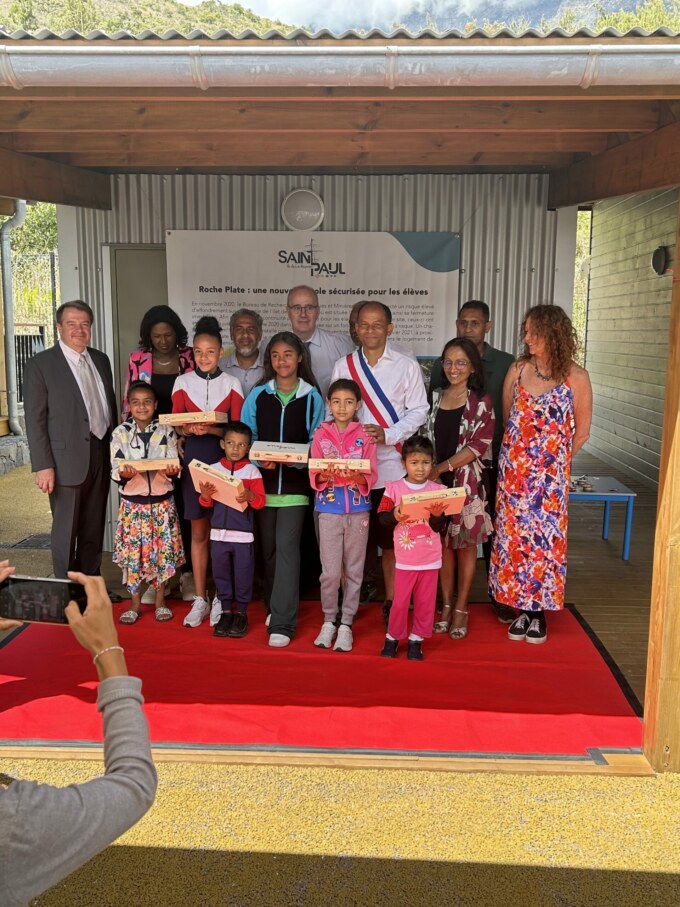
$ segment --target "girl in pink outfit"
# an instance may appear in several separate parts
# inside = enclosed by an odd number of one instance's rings
[[[355,416],[361,402],[361,390],[353,380],[341,378],[329,385],[328,400],[331,418],[321,423],[312,440],[311,457],[315,459],[369,460],[370,473],[339,469],[332,464],[324,470],[309,469],[310,481],[316,492],[315,509],[318,516],[319,537],[322,572],[320,579],[321,599],[324,621],[314,644],[321,648],[330,648],[336,636],[335,651],[349,652],[353,647],[352,625],[358,609],[365,558],[371,505],[370,492],[377,478],[376,446]],[[338,590],[342,583],[343,591],[340,626],[336,628],[335,622],[338,611]]]
[[[408,636],[408,659],[423,661],[422,640],[431,637],[436,604],[438,573],[442,565],[442,546],[440,534],[445,526],[442,503],[435,503],[429,506],[430,519],[411,519],[401,511],[401,500],[404,494],[444,489],[444,485],[428,480],[434,459],[434,449],[430,440],[421,436],[415,436],[405,441],[402,450],[402,461],[406,474],[402,479],[386,483],[385,490],[379,509],[379,519],[384,526],[394,526],[394,545],[396,565],[394,599],[389,613],[386,640],[380,656],[393,658],[397,656],[398,641]],[[412,594],[414,606],[412,631],[408,633],[408,611]]]

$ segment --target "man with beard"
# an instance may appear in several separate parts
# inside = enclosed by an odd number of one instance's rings
[[[230,322],[230,334],[234,347],[234,351],[221,359],[219,365],[222,371],[238,379],[241,384],[245,398],[262,377],[264,372],[261,346],[263,319],[257,312],[246,308],[240,308],[231,315]]]

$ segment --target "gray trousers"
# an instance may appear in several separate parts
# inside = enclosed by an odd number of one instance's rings
[[[344,572],[344,588],[341,620],[343,624],[351,625],[358,609],[369,528],[369,511],[349,514],[337,514],[319,513],[320,552],[322,567],[322,573],[320,579],[321,601],[325,621],[334,622],[338,609],[338,592]]]

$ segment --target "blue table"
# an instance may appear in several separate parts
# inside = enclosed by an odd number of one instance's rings
[[[626,509],[622,559],[627,562],[629,558],[635,493],[613,477],[607,476],[581,476],[572,478],[572,484],[569,496],[569,502],[604,502],[602,538],[608,540],[611,503],[626,503]],[[593,486],[591,490],[585,490],[580,486],[574,484],[574,478],[582,480]]]

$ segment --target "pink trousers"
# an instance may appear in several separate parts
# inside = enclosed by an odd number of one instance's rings
[[[389,619],[388,632],[393,638],[400,640],[408,637],[408,613],[412,593],[414,604],[412,631],[414,635],[427,639],[432,636],[436,602],[437,585],[439,569],[430,569],[418,571],[397,568],[395,572],[395,591]]]

